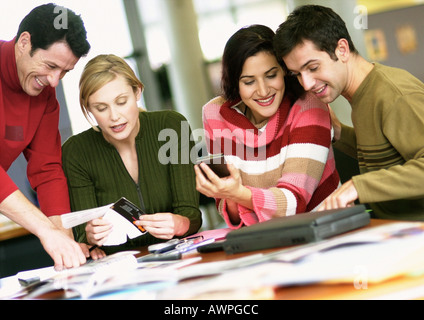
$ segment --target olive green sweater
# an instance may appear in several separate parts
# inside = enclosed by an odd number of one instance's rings
[[[170,212],[188,217],[190,221],[190,228],[186,235],[196,233],[201,225],[201,214],[198,207],[199,195],[195,188],[195,176],[192,162],[188,161],[190,152],[195,144],[191,138],[191,131],[185,118],[177,112],[169,111],[159,111],[157,112],[140,112],[140,131],[136,138],[136,148],[138,156],[139,174],[139,184],[135,183],[126,169],[122,160],[116,149],[104,139],[102,133],[91,129],[69,138],[63,145],[63,166],[68,182],[72,212],[76,211],[111,204],[123,196],[141,208],[147,213]],[[105,248],[108,253],[162,241],[146,234],[115,248]],[[74,228],[74,233],[78,242],[86,242],[85,225]]]
[[[352,100],[352,121],[354,129],[343,126],[341,139],[336,142],[335,147],[350,154],[358,159],[361,174],[352,178],[358,193],[360,202],[370,204],[375,217],[382,218],[408,220],[424,220],[424,84],[404,70],[389,67],[376,63],[373,69],[363,82],[355,93]]]

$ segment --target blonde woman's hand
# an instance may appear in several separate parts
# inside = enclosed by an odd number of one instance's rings
[[[113,225],[105,219],[99,218],[100,219],[95,219],[88,222],[85,229],[88,243],[92,245],[102,246],[105,241],[112,230]]]
[[[168,212],[162,212],[164,213],[146,214],[141,216],[135,223],[135,224],[144,228],[153,236],[160,239],[171,239],[176,236],[181,236],[185,234],[189,229],[190,221],[187,217],[181,215],[175,214]]]

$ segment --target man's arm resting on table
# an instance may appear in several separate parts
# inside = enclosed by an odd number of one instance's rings
[[[86,262],[86,259],[79,245],[68,235],[70,231],[64,232],[65,229],[58,227],[35,206],[18,190],[11,194],[0,203],[0,212],[13,221],[17,223],[38,237],[47,253],[52,257],[56,269],[60,270],[64,268],[68,268],[77,267]],[[57,220],[57,217],[52,219]]]

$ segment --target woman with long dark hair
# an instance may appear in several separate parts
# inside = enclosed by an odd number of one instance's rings
[[[270,28],[260,25],[253,25],[239,30],[227,41],[222,60],[222,81],[223,95],[213,99],[203,107],[203,118],[206,140],[209,153],[224,153],[231,176],[219,179],[205,164],[195,165],[197,190],[208,196],[216,198],[218,210],[232,229],[282,216],[287,216],[314,210],[324,199],[336,189],[339,183],[331,144],[332,136],[330,117],[328,106],[320,101],[312,94],[303,92],[295,78],[286,76],[274,53],[273,44],[274,33]]]

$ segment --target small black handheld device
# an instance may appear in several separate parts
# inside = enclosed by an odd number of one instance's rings
[[[223,154],[211,154],[197,159],[196,164],[200,164],[202,162],[208,165],[211,169],[217,176],[221,178],[226,177],[230,175],[230,173],[227,167],[227,162],[226,164],[225,158]]]

